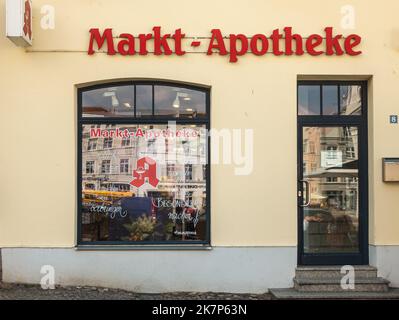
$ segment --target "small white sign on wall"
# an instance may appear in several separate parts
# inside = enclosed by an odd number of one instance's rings
[[[342,167],[343,162],[342,161],[342,151],[334,150],[324,150],[326,151],[321,151],[321,167],[323,168],[338,167]]]
[[[32,0],[6,0],[6,34],[8,38],[18,46],[23,47],[32,46]]]

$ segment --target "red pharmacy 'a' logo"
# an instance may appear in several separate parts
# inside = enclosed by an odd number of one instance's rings
[[[24,21],[23,31],[25,35],[26,36],[30,38],[28,39],[32,39],[31,18],[32,20],[31,7],[29,0],[25,1]]]
[[[154,187],[158,186],[159,180],[157,179],[156,172],[156,161],[153,159],[149,157],[143,157],[137,161],[137,169],[133,171],[133,175],[134,179],[130,182],[130,184],[136,187],[141,187],[145,182],[146,177],[148,179],[148,183]]]

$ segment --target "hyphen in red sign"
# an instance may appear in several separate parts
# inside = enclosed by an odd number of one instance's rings
[[[345,37],[341,34],[334,35],[332,27],[326,27],[323,34],[312,34],[305,38],[298,34],[294,34],[291,27],[285,27],[281,33],[279,29],[274,29],[270,37],[263,34],[256,34],[250,37],[243,34],[230,34],[227,40],[224,38],[220,29],[211,29],[211,36],[206,53],[209,55],[216,53],[223,56],[228,55],[230,62],[237,62],[239,57],[251,52],[253,55],[262,56],[268,53],[278,56],[283,55],[296,55],[300,56],[306,54],[316,56],[324,54],[330,56],[335,55],[340,56],[346,54],[350,56],[355,56],[363,53],[355,48],[361,43],[361,37],[356,34],[351,34]],[[96,28],[90,29],[90,41],[88,50],[88,54],[91,55],[95,53],[94,46],[95,42],[100,50],[106,42],[108,55],[114,55],[118,53],[122,55],[146,55],[149,53],[147,49],[147,42],[152,40],[154,55],[170,55],[174,53],[179,56],[186,54],[182,47],[182,43],[185,35],[179,28],[172,34],[161,34],[161,27],[155,26],[152,33],[135,35],[124,33],[119,35],[120,39],[116,40],[111,29],[105,29],[102,33]],[[200,41],[192,41],[191,46],[196,47],[200,45]]]

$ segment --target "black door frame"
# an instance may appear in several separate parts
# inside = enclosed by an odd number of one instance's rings
[[[297,90],[299,85],[360,85],[362,96],[362,116],[303,116],[297,115],[297,184],[298,194],[301,193],[301,197],[297,196],[298,238],[298,265],[363,265],[369,263],[368,230],[368,155],[367,100],[368,94],[367,81],[298,81]],[[313,127],[344,126],[348,126],[357,127],[359,132],[358,141],[359,146],[358,157],[359,175],[358,173],[359,190],[358,194],[359,200],[359,253],[343,253],[305,254],[303,249],[304,245],[303,234],[303,207],[300,206],[303,200],[303,184],[299,182],[303,177],[303,127]]]

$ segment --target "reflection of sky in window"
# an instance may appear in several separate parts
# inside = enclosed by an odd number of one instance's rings
[[[340,86],[340,90],[341,110],[341,114],[350,115],[360,115],[361,113],[361,86],[360,86],[354,85],[356,86]]]
[[[120,86],[118,87],[112,87],[92,90],[84,92],[82,96],[82,104],[84,114],[97,115],[134,115],[134,86]]]
[[[152,86],[150,85],[137,85],[136,88],[136,116],[139,117],[145,116],[152,115]]]
[[[161,115],[184,116],[192,117],[201,116],[205,115],[205,101],[206,93],[183,88],[179,88],[167,86],[155,86],[155,115]]]
[[[301,85],[298,89],[298,111],[299,115],[320,115],[320,86],[310,85]]]
[[[82,104],[84,117],[97,116],[130,116],[134,115],[134,109],[136,106],[136,117],[152,116],[153,99],[155,98],[155,116],[168,116],[192,118],[205,116],[206,110],[206,92],[183,88],[168,86],[154,85],[154,98],[151,84],[138,84],[136,87],[136,100],[134,103],[134,86],[130,85],[97,89],[86,91],[82,93]]]
[[[338,113],[338,87],[336,86],[332,86],[326,85],[328,86],[323,86],[322,91],[323,89],[323,115],[337,115]]]

